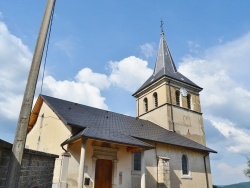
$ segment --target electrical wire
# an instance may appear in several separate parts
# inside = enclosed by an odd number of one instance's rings
[[[50,39],[51,30],[53,21],[54,12],[56,1],[56,0],[54,2],[54,4],[52,9],[51,18],[50,16],[49,31],[47,41],[45,56],[43,70],[42,77],[42,81],[41,85],[40,94],[42,94],[43,85],[44,81],[45,67],[46,69],[47,58],[48,50]]]

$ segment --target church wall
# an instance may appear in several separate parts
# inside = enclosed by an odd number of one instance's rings
[[[201,112],[201,108],[200,99],[199,95],[191,95],[191,98],[192,108],[194,111]]]
[[[53,184],[58,184],[59,180],[61,164],[61,154],[64,152],[60,146],[60,144],[68,138],[71,136],[70,127],[64,125],[55,113],[50,109],[46,103],[43,103],[36,122],[34,126],[30,132],[28,133],[26,141],[26,148],[27,146],[30,150],[31,149],[48,153],[59,155],[59,157],[55,162],[55,167],[54,171]],[[41,116],[43,115],[44,117]]]
[[[132,168],[132,153],[127,151],[127,147],[122,145],[111,144],[111,148],[117,148],[117,167],[113,166],[114,170],[113,179],[113,187],[115,187],[114,184],[116,184],[116,187],[123,188],[134,187],[130,185],[134,183],[133,180],[134,176],[131,170]],[[85,163],[85,169],[84,178],[90,178],[90,185],[83,187],[86,188],[93,188],[95,179],[95,163],[98,158],[103,159],[109,159],[111,153],[102,152],[102,156],[98,156],[97,158],[93,158],[94,152],[93,145],[102,147],[100,141],[87,140],[86,146]],[[69,163],[67,182],[67,186],[73,188],[78,188],[78,176],[79,170],[80,158],[81,140],[69,145],[68,151],[71,155]],[[105,146],[103,150],[105,152]]]
[[[168,130],[172,130],[171,125],[171,118],[170,116],[171,114],[169,110],[170,110],[167,105],[164,105],[164,106],[157,108],[157,110],[152,111],[141,116],[140,119],[143,119],[148,120]]]
[[[197,112],[201,113],[201,111],[199,95],[192,92],[191,93],[189,89],[188,88],[187,92],[190,96],[191,94],[191,110]],[[180,91],[180,87],[174,86],[170,86],[171,93],[171,97],[172,101],[170,100],[169,88],[167,86],[167,94],[168,94],[167,98],[167,102],[171,104],[171,101],[173,103],[172,104],[178,106],[176,100],[176,91]],[[180,94],[180,107],[187,109],[188,109],[187,102],[187,97],[185,97]]]
[[[191,111],[181,109],[177,107],[173,107],[173,115],[175,130],[178,134],[180,134],[190,139],[203,145],[205,145],[205,137],[204,130],[203,119],[201,114],[195,113]]]
[[[73,143],[69,145],[68,150],[71,156],[69,160],[68,172],[67,181],[67,186],[73,188],[77,188],[78,186],[78,180],[79,168],[80,160],[81,144],[81,140],[78,141]],[[84,178],[90,178],[90,186],[85,186],[86,188],[91,187],[94,185],[94,175],[95,171],[93,168],[92,160],[93,152],[92,142],[91,140],[87,140],[86,147],[84,170]]]
[[[206,187],[206,177],[205,173],[204,160],[203,158],[206,154],[202,152],[196,151],[191,150],[180,147],[176,147],[164,144],[156,143],[149,143],[155,145],[157,149],[145,151],[146,175],[146,188],[157,187],[157,180],[159,185],[163,185],[162,181],[166,181],[161,179],[160,173],[164,173],[159,169],[159,166],[156,161],[160,157],[168,159],[169,167],[167,179],[166,185],[170,185],[171,188],[201,187]],[[140,184],[141,172],[133,172],[132,167],[132,153],[128,152],[126,147],[119,145],[118,148],[117,157],[118,161],[114,179],[115,178],[114,182],[118,185],[113,187],[125,188],[129,187],[134,188],[139,188]],[[69,187],[77,187],[80,152],[81,143],[80,141],[70,145],[68,152],[69,151],[71,155],[69,166],[68,174],[68,178],[67,182]],[[92,147],[93,143],[92,141],[88,141],[86,146],[85,167],[85,178],[89,177],[91,182],[90,186],[85,186],[85,188],[95,187],[94,186],[95,171],[93,161],[93,151]],[[183,178],[181,172],[181,158],[183,154],[187,155],[189,163],[190,175],[191,176]],[[209,161],[209,157],[206,158],[207,165],[207,169],[209,180],[209,184],[211,188],[212,186],[211,171]],[[167,187],[161,186],[165,188]]]
[[[117,168],[117,188],[126,188],[130,187],[132,188],[133,182],[134,184],[133,180],[136,175],[134,176],[133,172],[132,171],[132,153],[127,151],[127,147],[121,145],[117,147],[119,148],[117,155],[118,159]]]
[[[138,113],[141,119],[143,119],[148,120],[155,123],[164,128],[168,130],[171,130],[171,123],[168,123],[171,121],[171,117],[170,108],[169,109],[166,105],[167,97],[167,92],[166,94],[167,89],[167,85],[161,82],[160,82],[158,86],[156,86],[156,89],[153,89],[149,91],[145,94],[138,98],[137,105]],[[155,107],[155,102],[153,96],[153,94],[156,92],[158,96],[158,107]],[[148,100],[148,113],[145,112],[145,109],[144,98],[147,98]]]
[[[151,150],[145,152],[146,162],[146,188],[156,187],[157,181],[158,178],[158,185],[162,185],[159,172],[157,176],[157,171],[160,172],[159,165],[157,170],[157,163],[156,156],[164,158],[169,159],[169,172],[165,170],[165,173],[169,173],[170,182],[165,182],[166,186],[168,184],[172,188],[200,187],[207,187],[206,180],[204,161],[204,157],[206,153],[191,150],[180,147],[176,147],[168,145],[157,143],[156,146],[157,149]],[[185,176],[187,177],[182,176],[182,167],[181,158],[183,154],[187,155],[188,159],[190,172],[190,176]],[[208,186],[212,188],[212,184],[211,171],[209,162],[209,158],[207,155],[206,159],[209,184]],[[167,178],[164,179],[167,181]]]
[[[157,187],[157,158],[156,154],[155,149],[151,149],[153,150],[149,150],[145,151],[145,156],[146,172],[146,187],[149,188]]]
[[[137,103],[137,112],[138,116],[139,116],[145,113],[145,111],[144,98],[147,98],[148,100],[148,111],[154,110],[155,108],[155,104],[153,96],[154,93],[156,92],[158,96],[158,106],[160,106],[166,103],[167,98],[166,89],[167,85],[159,81],[158,86],[155,86],[154,89],[152,89],[148,91],[144,94],[139,97]]]
[[[177,105],[176,100],[176,91],[181,89],[175,85],[170,87],[164,82],[159,82],[157,86],[153,86],[157,89],[148,88],[147,93],[146,93],[137,99],[139,117],[142,119],[148,120],[168,130],[173,130],[174,128],[176,132],[186,137],[203,145],[205,145],[205,140],[203,120],[200,107],[199,95],[191,92],[188,89],[188,93],[191,97],[191,111],[187,105],[187,97],[180,95],[180,105]],[[153,93],[157,91],[158,97],[158,107],[155,107],[154,102]],[[148,112],[145,112],[144,98],[148,98]],[[170,97],[169,88],[171,92],[171,100]],[[172,112],[173,114],[173,118],[174,126],[172,120]]]

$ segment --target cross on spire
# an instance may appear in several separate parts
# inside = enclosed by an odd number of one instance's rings
[[[164,24],[163,20],[161,18],[161,26],[160,24],[161,29],[161,33],[164,34],[163,28],[163,24]]]

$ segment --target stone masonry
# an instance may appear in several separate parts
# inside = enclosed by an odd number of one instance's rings
[[[170,188],[170,174],[169,163],[169,159],[164,157],[159,157],[158,160],[158,188]]]
[[[22,162],[19,182],[18,187],[19,188],[25,188],[29,187],[34,188],[43,188],[52,187],[52,183],[54,167],[55,160],[59,156],[46,153],[25,149]],[[13,145],[0,139],[0,188],[4,188],[7,174],[8,166],[9,165],[12,146]]]

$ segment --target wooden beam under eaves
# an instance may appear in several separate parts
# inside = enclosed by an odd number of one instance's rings
[[[128,146],[127,149],[128,152],[133,152],[131,153],[140,152],[144,150],[143,148],[135,147]]]

